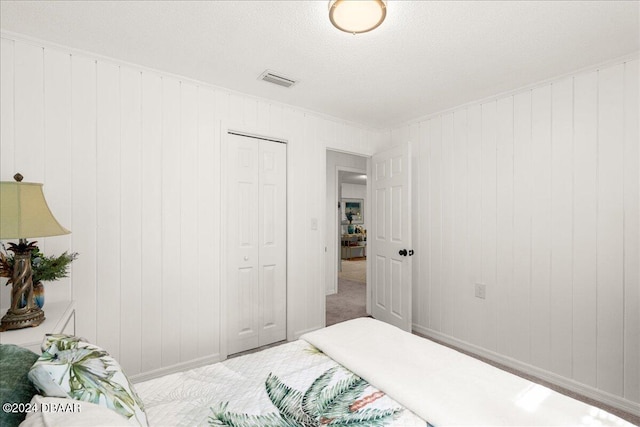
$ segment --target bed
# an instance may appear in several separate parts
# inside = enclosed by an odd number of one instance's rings
[[[275,427],[282,426],[393,426],[490,425],[514,426],[591,425],[631,426],[631,424],[606,412],[501,370],[448,348],[370,318],[362,318],[345,322],[304,335],[299,340],[258,352],[136,384],[123,384],[134,394],[139,405],[120,425],[183,426]],[[47,425],[28,422],[34,418],[29,414],[24,426]],[[110,409],[123,411],[121,405],[112,405]],[[94,420],[92,426],[102,425]]]
[[[425,422],[395,401],[331,359],[304,340],[298,340],[256,353],[232,359],[227,361],[137,384],[136,389],[143,400],[150,425],[185,426],[201,425],[245,427],[308,426],[312,425],[413,426],[425,427]]]

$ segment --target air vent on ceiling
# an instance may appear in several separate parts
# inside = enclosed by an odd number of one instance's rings
[[[288,88],[296,84],[298,82],[295,80],[281,75],[269,70],[267,70],[261,74],[258,79],[284,87]]]

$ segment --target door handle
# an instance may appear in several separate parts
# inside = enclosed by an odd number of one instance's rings
[[[403,249],[399,251],[399,255],[403,256],[407,256],[407,252],[408,253],[406,249]]]

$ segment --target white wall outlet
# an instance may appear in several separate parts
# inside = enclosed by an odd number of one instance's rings
[[[311,230],[317,230],[318,228],[318,219],[316,218],[311,218]]]
[[[476,283],[475,286],[475,296],[476,298],[485,299],[486,297],[486,285],[481,283]]]

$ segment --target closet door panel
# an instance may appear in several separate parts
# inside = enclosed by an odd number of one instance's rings
[[[265,141],[260,141],[260,150],[259,235],[260,255],[259,253],[261,298],[260,305],[260,346],[286,339],[286,144]]]
[[[259,190],[259,143],[255,140],[234,135],[229,135],[228,182],[229,187],[227,208],[228,240],[228,334],[229,354],[257,347],[259,343],[259,334],[258,329],[259,321],[257,313],[259,289],[258,272],[259,249],[258,244],[258,222],[259,214],[256,206]]]

